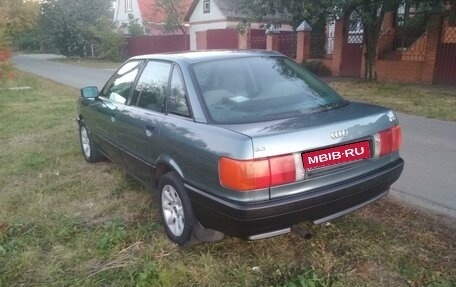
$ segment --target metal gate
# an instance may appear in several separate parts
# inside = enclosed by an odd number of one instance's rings
[[[361,77],[361,71],[363,48],[363,29],[361,23],[356,15],[355,11],[350,17],[351,18],[345,30],[343,43],[342,48],[342,55],[340,73],[341,76],[357,77]]]
[[[265,50],[267,46],[267,37],[265,31],[266,30],[256,29],[251,29],[251,49],[261,49]]]
[[[348,32],[346,36],[342,49],[342,54],[340,75],[343,76],[356,77],[360,77],[361,75],[362,54],[363,50],[363,33],[352,33]]]
[[[456,84],[456,25],[452,27],[446,23],[443,30],[441,42],[439,44],[437,54],[436,68],[436,72],[434,78],[434,83],[439,84],[448,84],[452,85]]]
[[[278,36],[278,46],[279,52],[291,58],[296,58],[297,40],[296,34],[294,32],[286,31],[281,31],[279,35]]]
[[[207,49],[238,49],[238,32],[234,29],[216,29],[214,30],[207,30]]]

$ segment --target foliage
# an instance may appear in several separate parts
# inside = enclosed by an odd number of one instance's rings
[[[38,14],[38,5],[35,1],[11,0],[0,0],[0,48],[5,47],[9,47],[12,36],[17,33],[35,26]]]
[[[186,0],[155,0],[155,8],[164,13],[166,17],[165,20],[165,30],[171,31],[180,30],[184,34],[186,34],[186,29],[183,22],[185,15],[187,11]]]
[[[41,3],[41,12],[39,22],[39,27],[53,42],[56,48],[64,55],[69,56],[74,55],[85,56],[87,47],[90,47],[92,36],[90,32],[90,27],[94,26],[101,17],[107,14],[110,0],[46,0]]]
[[[56,49],[62,54],[68,56],[97,56],[101,58],[114,61],[120,61],[123,57],[124,37],[115,31],[115,27],[112,22],[108,17],[109,0],[82,0],[78,1],[66,0],[44,0],[41,5],[41,10],[36,34],[30,33],[25,34],[18,38],[17,47],[24,49],[36,49],[39,42],[39,50],[51,50]],[[31,42],[27,36],[38,39],[36,42]]]
[[[305,272],[301,275],[288,282],[283,286],[286,287],[327,287],[331,286],[330,281],[328,282],[324,279],[320,277],[316,274],[314,270],[310,270]]]
[[[35,25],[38,12],[38,3],[30,1],[6,0],[0,0],[0,81],[4,82],[5,80],[12,79],[14,75],[9,59],[12,55],[11,50],[11,45],[15,35],[25,30],[29,29]]]
[[[17,34],[16,35],[13,40],[13,46],[15,50],[31,52],[41,51],[41,39],[40,34],[37,28],[31,28],[33,29],[28,29],[24,31]]]
[[[31,27],[35,24],[38,10],[35,2],[19,0],[0,0],[0,80],[3,81],[6,79],[12,79],[14,75],[9,59],[11,56],[11,42],[15,34],[16,34]]]
[[[0,50],[0,84],[2,84],[3,85],[5,81],[10,80],[14,78],[14,72],[9,60],[12,54],[11,53],[8,49],[4,48]]]
[[[95,25],[89,28],[89,30],[93,38],[92,42],[93,41],[99,49],[100,58],[112,61],[119,61],[123,59],[123,50],[125,42],[123,35],[116,31],[114,25],[111,20],[106,17],[100,18]]]
[[[96,244],[97,249],[104,251],[112,249],[114,247],[122,242],[125,238],[127,233],[124,226],[121,223],[117,222],[108,222],[106,225],[106,230],[102,238],[97,241]]]
[[[293,26],[297,27],[304,19],[312,25],[318,24],[323,19],[329,20],[339,18],[350,20],[353,22],[360,21],[363,25],[366,66],[366,77],[370,80],[376,79],[375,72],[376,48],[380,35],[380,31],[384,14],[389,11],[396,11],[400,5],[406,5],[411,4],[416,5],[417,12],[421,12],[425,15],[439,8],[441,4],[441,0],[341,0],[329,0],[311,1],[289,0],[233,0],[231,5],[233,9],[239,11],[242,15],[246,15],[245,21],[260,20],[267,21],[268,16],[281,14],[287,16]]]
[[[134,18],[134,15],[130,13],[129,15],[128,13],[128,26],[127,24],[128,33],[132,36],[140,36],[145,34],[144,32],[144,28],[139,24],[139,20],[136,18]]]
[[[150,263],[146,266],[145,266],[137,272],[135,280],[136,280],[136,287],[146,287],[150,286],[157,285],[157,284],[159,280],[159,275],[156,266],[152,263]]]
[[[332,74],[331,73],[330,69],[325,66],[321,61],[304,61],[301,65],[316,75],[322,77],[329,76]]]

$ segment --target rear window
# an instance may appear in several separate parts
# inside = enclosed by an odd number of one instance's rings
[[[282,119],[331,109],[344,105],[345,101],[332,89],[313,75],[292,61],[284,57],[249,57],[243,58],[211,61],[194,64],[192,67],[201,96],[213,121],[219,124],[238,124]]]

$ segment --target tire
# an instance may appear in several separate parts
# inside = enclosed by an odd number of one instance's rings
[[[86,126],[84,121],[82,119],[79,124],[79,131],[80,141],[82,153],[85,159],[88,163],[94,163],[103,160],[104,158],[98,149],[91,136],[90,132]]]
[[[158,192],[160,212],[165,231],[169,239],[173,242],[181,246],[188,246],[193,244],[192,232],[194,221],[194,217],[190,201],[184,187],[181,177],[175,172],[168,172],[160,178]]]

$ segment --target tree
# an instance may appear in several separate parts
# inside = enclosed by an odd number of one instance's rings
[[[134,15],[130,13],[129,15],[128,13],[128,26],[127,24],[128,32],[129,34],[134,37],[137,36],[141,36],[145,34],[144,32],[144,28],[140,25],[137,18],[134,18]]]
[[[339,18],[348,19],[350,15],[356,15],[355,21],[357,20],[362,23],[364,34],[366,73],[365,77],[370,80],[375,79],[376,50],[380,35],[380,31],[384,14],[389,11],[396,11],[400,5],[414,4],[417,9],[425,15],[440,8],[442,3],[441,0],[328,0],[312,1],[290,0],[231,0],[232,9],[237,10],[242,15],[246,15],[245,21],[260,20],[265,20],[267,15],[276,15],[281,14],[286,16],[294,27],[304,20],[311,24],[316,24],[318,20],[324,19],[327,20]],[[456,0],[449,0],[450,3]]]
[[[114,23],[110,19],[106,17],[102,17],[94,26],[89,28],[90,32],[92,33],[93,37],[92,41],[99,47],[99,52],[101,58],[113,61],[118,61],[122,60],[123,56],[123,51],[125,40],[122,34],[116,31]]]
[[[423,0],[419,1],[403,0],[352,0],[347,2],[343,10],[345,12],[345,16],[350,15],[352,12],[356,12],[357,18],[353,19],[360,21],[363,27],[364,35],[363,39],[366,51],[365,56],[365,78],[371,81],[376,79],[375,67],[377,55],[377,47],[380,36],[383,19],[386,12],[397,11],[400,5],[404,5],[406,7],[412,5],[416,8],[417,12],[426,15],[433,11],[439,10],[442,1],[436,0]]]
[[[29,1],[17,0],[0,0],[0,80],[2,81],[6,78],[13,78],[14,74],[9,60],[12,55],[11,52],[11,41],[16,34],[31,27],[35,24],[38,10],[36,4]]]
[[[185,0],[155,0],[155,8],[161,11],[165,14],[165,30],[172,31],[179,30],[185,35],[187,32],[183,22],[186,13],[188,8]]]
[[[41,31],[45,31],[45,35],[52,39],[56,48],[64,55],[77,55],[84,56],[86,52],[86,48],[90,46],[93,35],[89,28],[95,26],[102,17],[108,15],[108,9],[110,5],[110,0],[44,0],[41,5],[41,11],[39,21],[39,27]]]
[[[3,46],[3,48],[9,48],[14,35],[20,32],[33,27],[36,23],[38,12],[38,4],[32,1],[18,0],[0,0],[0,47]]]

